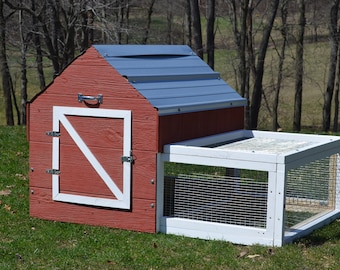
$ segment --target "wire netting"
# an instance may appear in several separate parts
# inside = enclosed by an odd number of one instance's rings
[[[332,155],[332,156],[313,161],[288,171],[286,176],[285,223],[285,228],[297,227],[302,224],[304,224],[310,220],[334,209],[335,205],[336,179],[338,168],[337,163],[338,155]]]
[[[189,174],[179,174],[176,176],[165,176],[164,199],[164,215],[168,216],[219,223],[266,228],[267,210],[268,176],[266,172],[261,172],[246,170],[238,170],[234,169],[234,176],[230,176],[230,169],[224,176],[212,174],[201,174],[197,173]]]

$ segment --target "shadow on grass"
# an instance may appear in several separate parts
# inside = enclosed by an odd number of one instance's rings
[[[294,241],[295,244],[302,245],[306,247],[315,247],[324,245],[327,242],[335,243],[340,244],[340,219],[338,219],[329,224],[324,227],[313,232],[307,236],[301,238]]]

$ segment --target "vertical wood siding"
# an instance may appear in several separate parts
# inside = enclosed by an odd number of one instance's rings
[[[30,212],[32,216],[52,220],[98,225],[142,231],[155,232],[155,207],[150,206],[156,204],[156,186],[150,182],[156,178],[157,128],[157,111],[119,74],[100,56],[94,48],[90,48],[86,53],[79,57],[61,73],[47,89],[34,99],[30,105],[29,129],[30,149],[30,188],[32,192],[30,198]],[[132,151],[135,161],[132,167],[132,204],[131,211],[109,209],[52,201],[52,194],[51,175],[47,174],[46,169],[51,169],[52,151],[52,138],[44,133],[52,129],[52,114],[53,106],[86,107],[83,103],[79,103],[77,99],[78,93],[94,96],[103,94],[103,102],[98,109],[132,110]],[[117,167],[121,166],[120,153],[116,146],[121,143],[122,124],[116,119],[104,119],[78,117],[68,116],[69,121],[73,124],[91,150],[98,158],[108,172],[116,177],[115,181],[122,177],[117,171]],[[98,177],[96,173],[61,125],[61,148],[60,167],[61,171],[60,188],[62,192],[75,192],[88,195],[96,195],[109,198],[113,196],[107,188]],[[122,181],[118,180],[117,186],[122,187]]]
[[[203,111],[183,114],[178,114],[159,117],[159,142],[158,149],[161,153],[165,144],[196,138],[207,136],[244,128],[244,107],[234,107],[236,108],[231,108],[207,111]]]

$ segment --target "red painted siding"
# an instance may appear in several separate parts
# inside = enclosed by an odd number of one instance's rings
[[[196,138],[207,136],[244,128],[244,107],[234,107],[236,108],[231,108],[215,110],[195,112],[191,113],[171,115],[159,117],[159,142],[158,149],[161,153],[165,144]]]
[[[133,212],[94,207],[58,202],[53,202],[51,199],[51,189],[39,188],[35,187],[34,194],[30,194],[30,215],[34,217],[50,220],[75,223],[94,225],[133,230],[147,232],[155,232],[156,228],[155,219],[155,208],[150,207],[154,200],[139,199],[135,198],[133,201]]]
[[[29,114],[30,164],[30,188],[33,192],[30,197],[30,212],[32,216],[47,219],[70,222],[107,226],[142,231],[155,232],[155,209],[149,205],[156,204],[156,185],[152,184],[151,180],[156,178],[157,128],[157,112],[146,99],[142,96],[101,57],[94,48],[90,48],[86,53],[78,58],[62,72],[46,90],[34,99],[30,105]],[[52,167],[52,138],[46,135],[46,131],[52,130],[52,116],[53,106],[86,107],[83,103],[78,103],[77,97],[78,93],[95,96],[103,94],[103,102],[98,109],[132,110],[132,150],[135,161],[132,167],[132,204],[131,211],[124,211],[57,202],[52,200],[52,190],[51,175],[47,174],[46,170]],[[122,186],[122,176],[118,169],[122,166],[120,159],[121,153],[117,145],[122,144],[122,121],[118,119],[112,119],[66,116],[76,129],[93,153],[112,177],[118,181],[118,187]],[[109,198],[113,196],[102,181],[98,181],[98,176],[64,129],[61,123],[60,152],[60,188],[62,192],[95,195]]]

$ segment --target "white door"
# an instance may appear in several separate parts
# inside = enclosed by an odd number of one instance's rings
[[[131,165],[133,160],[131,156],[131,111],[127,110],[120,110],[85,108],[53,106],[53,131],[49,134],[53,136],[52,167],[49,171],[52,175],[52,200],[77,204],[82,204],[100,207],[106,207],[122,209],[130,209],[131,191]]]

